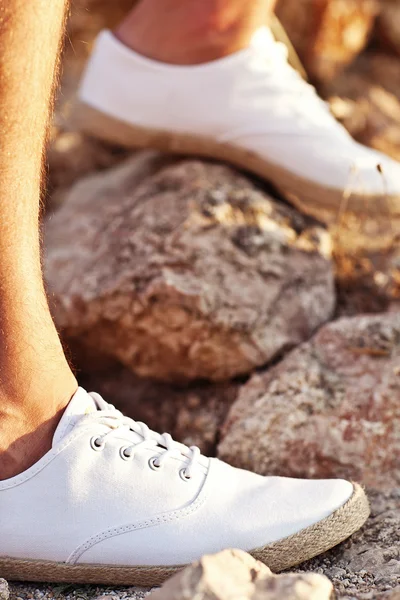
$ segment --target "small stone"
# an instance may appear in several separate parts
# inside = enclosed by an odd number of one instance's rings
[[[274,575],[270,569],[244,552],[237,550],[227,550],[214,555],[205,556],[174,576],[159,589],[151,595],[151,600],[186,600],[190,598],[207,598],[207,600],[230,600],[234,599],[247,600],[330,600],[333,596],[333,587],[331,583],[326,577],[313,573]]]
[[[7,582],[3,579],[0,578],[0,600],[8,600],[9,598],[9,590]]]

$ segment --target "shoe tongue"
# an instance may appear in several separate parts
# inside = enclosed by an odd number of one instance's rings
[[[79,387],[66,408],[60,421],[53,437],[53,447],[62,441],[63,438],[70,433],[77,423],[81,420],[83,416],[98,410],[97,406],[94,400],[83,388]]]

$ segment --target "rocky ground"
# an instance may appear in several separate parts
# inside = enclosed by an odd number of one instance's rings
[[[96,31],[117,21],[132,1],[78,0],[71,15],[63,81],[48,157],[49,179],[48,217],[45,224],[45,269],[55,320],[69,348],[83,385],[101,393],[133,417],[234,464],[263,473],[303,477],[350,477],[366,485],[372,502],[372,514],[364,529],[340,546],[300,567],[296,576],[274,576],[246,555],[232,552],[205,559],[166,584],[154,598],[266,598],[332,598],[332,584],[339,599],[400,599],[400,229],[386,218],[359,221],[348,216],[329,228],[301,215],[265,183],[220,164],[151,152],[132,153],[91,140],[73,129],[69,120],[70,103]],[[277,12],[313,82],[330,103],[334,113],[358,140],[400,158],[400,4],[395,0],[280,0]],[[35,598],[124,600],[144,598],[150,590],[17,584],[0,584],[0,600]]]

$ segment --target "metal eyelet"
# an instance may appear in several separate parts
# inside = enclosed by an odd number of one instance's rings
[[[191,476],[187,476],[186,472],[186,468],[182,468],[179,472],[179,474],[182,480],[187,481],[188,481],[192,478]]]
[[[133,458],[133,452],[127,453],[127,449],[128,451],[130,447],[128,446],[124,446],[120,448],[119,452],[121,459],[126,460],[124,461],[132,460]]]
[[[156,462],[158,459],[159,458],[155,456],[151,458],[150,458],[148,462],[149,467],[153,470],[157,470],[161,468],[161,465]]]
[[[100,437],[96,436],[95,436],[90,439],[90,444],[91,448],[95,451],[100,451],[104,448],[105,442]]]

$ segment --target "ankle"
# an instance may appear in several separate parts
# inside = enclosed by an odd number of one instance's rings
[[[134,9],[116,29],[115,34],[121,42],[135,51],[149,58],[162,62],[176,64],[198,64],[218,59],[247,47],[254,32],[268,21],[272,3],[268,0],[260,0],[248,3],[219,0],[205,0],[201,3],[196,0],[186,0],[180,3],[173,0],[172,5],[170,0],[142,0],[138,7]]]
[[[65,376],[57,381],[58,392],[54,384],[52,389],[45,385],[40,385],[36,394],[29,394],[29,402],[26,401],[27,397],[22,392],[19,398],[15,395],[6,397],[0,393],[0,481],[15,476],[29,468],[50,450],[54,433],[65,408],[78,387],[76,381],[71,372],[70,376]]]

